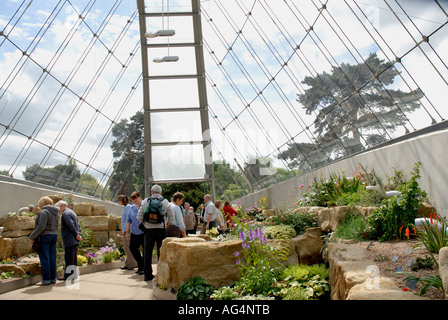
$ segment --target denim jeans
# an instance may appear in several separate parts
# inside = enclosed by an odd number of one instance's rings
[[[56,283],[56,251],[57,235],[41,235],[40,245],[39,252],[39,257],[41,265],[42,283]]]

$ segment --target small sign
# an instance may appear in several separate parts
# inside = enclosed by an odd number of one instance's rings
[[[406,281],[406,287],[409,289],[414,290],[416,287],[418,281],[416,279],[413,279]]]
[[[411,267],[414,262],[414,259],[411,258],[406,265],[407,267]]]
[[[398,260],[399,256],[395,255],[392,259],[392,262],[396,262]]]
[[[401,266],[397,266],[395,270],[395,272],[402,272],[403,271],[403,267]]]

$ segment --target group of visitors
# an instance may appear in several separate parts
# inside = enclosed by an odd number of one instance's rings
[[[116,201],[123,206],[121,226],[125,259],[125,264],[120,269],[131,270],[137,268],[136,273],[144,276],[144,281],[151,281],[154,277],[152,267],[152,256],[154,245],[156,245],[157,257],[160,258],[160,248],[164,239],[168,237],[185,237],[189,234],[195,234],[200,220],[203,224],[200,233],[205,234],[207,229],[218,228],[222,233],[228,229],[232,221],[231,217],[237,214],[227,200],[221,209],[222,202],[218,200],[214,204],[209,194],[204,195],[204,203],[201,207],[201,212],[199,217],[195,214],[194,209],[190,204],[184,201],[184,195],[180,192],[176,192],[170,201],[162,197],[162,187],[154,184],[151,189],[151,196],[143,200],[138,190],[130,195],[132,205],[126,195],[120,195]],[[82,240],[80,227],[76,213],[68,207],[67,202],[61,200],[54,205],[52,199],[48,197],[42,197],[38,203],[40,211],[35,220],[35,228],[29,237],[34,249],[38,253],[41,265],[42,281],[36,285],[46,285],[55,284],[57,280],[77,279],[77,260],[78,244]],[[65,268],[63,277],[57,278],[56,273],[56,249],[59,219],[61,213],[61,224],[60,228],[65,254]],[[143,250],[143,255],[140,250],[141,246]]]
[[[36,284],[40,286],[55,284],[57,280],[65,281],[72,275],[71,281],[77,279],[77,255],[78,243],[82,241],[81,232],[76,213],[68,207],[67,202],[61,200],[54,205],[52,199],[48,197],[42,197],[38,202],[38,206],[40,211],[35,220],[35,228],[29,237],[33,245],[33,249],[38,252],[41,268],[42,280]],[[64,258],[66,267],[63,276],[57,279],[56,270],[57,272],[56,259],[56,248],[58,232],[59,216],[61,212],[61,225],[60,229],[62,238],[62,242],[65,250],[65,254]]]

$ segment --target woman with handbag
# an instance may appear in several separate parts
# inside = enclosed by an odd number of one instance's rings
[[[42,197],[38,203],[38,207],[41,209],[35,220],[35,228],[28,238],[34,243],[38,237],[39,244],[38,253],[41,266],[42,281],[36,284],[39,285],[48,285],[56,283],[56,247],[58,230],[59,216],[59,209],[53,205],[52,199],[48,197]]]

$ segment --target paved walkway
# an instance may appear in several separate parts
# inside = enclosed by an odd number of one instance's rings
[[[154,281],[143,282],[143,275],[135,274],[135,271],[116,269],[106,271],[98,272],[81,275],[78,288],[72,284],[73,288],[67,287],[65,282],[59,280],[55,285],[45,286],[39,286],[33,285],[5,293],[0,295],[0,300],[156,300],[153,296]],[[153,265],[154,273],[157,266]]]

